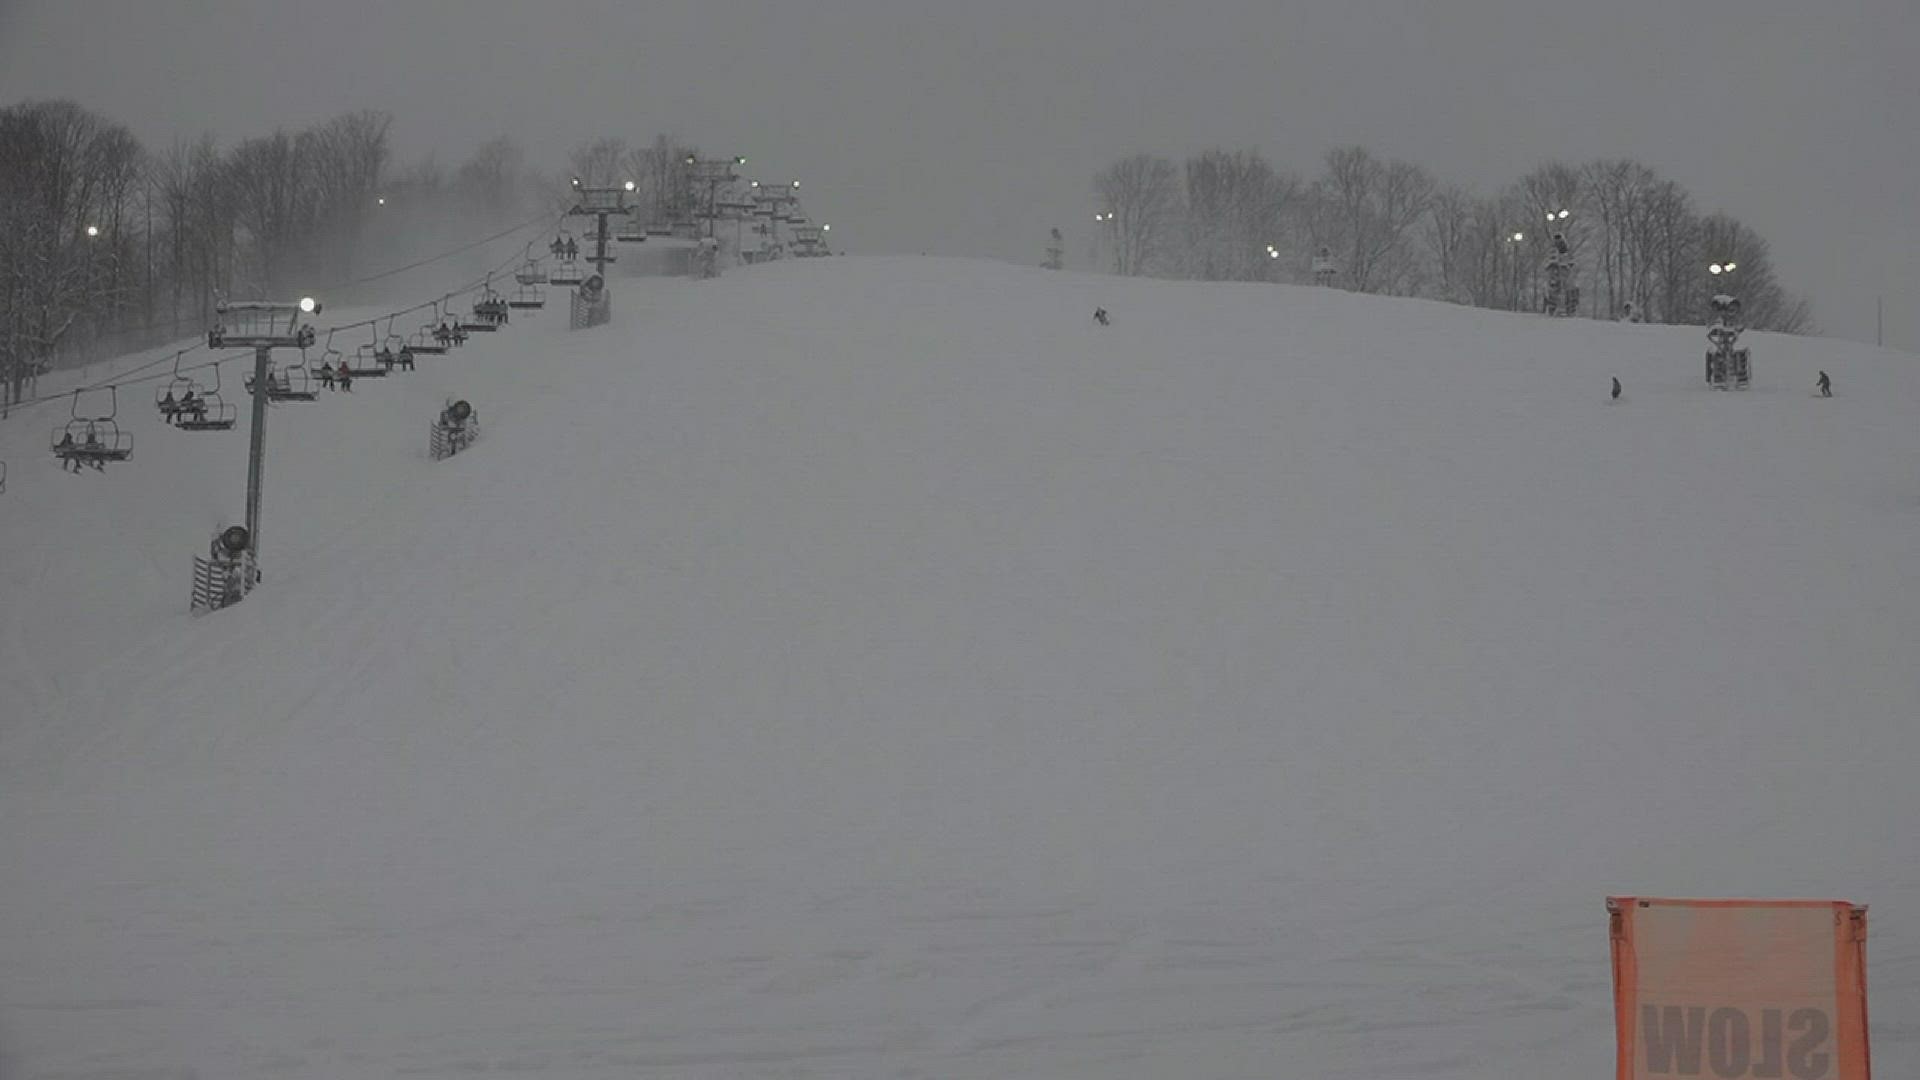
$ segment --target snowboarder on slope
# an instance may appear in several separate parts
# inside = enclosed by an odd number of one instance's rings
[[[1097,307],[1094,316],[1095,321],[1104,326],[1110,325],[1108,315],[1106,311],[1103,307]]]
[[[1824,370],[1820,370],[1817,385],[1822,397],[1832,397],[1830,378]]]
[[[1611,398],[1616,401],[1622,396],[1622,386],[1618,377],[1613,377],[1612,381]]]

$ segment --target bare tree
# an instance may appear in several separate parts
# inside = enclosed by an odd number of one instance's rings
[[[493,221],[502,221],[521,214],[525,174],[524,153],[512,139],[503,135],[484,142],[456,172],[452,182],[453,191],[467,204]]]
[[[126,284],[126,198],[142,167],[142,150],[126,129],[69,102],[28,102],[0,109],[0,408],[22,399],[29,384],[79,327],[82,338],[91,334],[118,309]]]
[[[576,148],[569,156],[570,178],[578,178],[584,186],[598,187],[614,186],[622,181],[629,150],[625,140],[617,137],[602,137]]]
[[[1270,252],[1286,241],[1287,221],[1301,186],[1296,178],[1276,171],[1263,157],[1251,151],[1229,152],[1214,150],[1190,158],[1185,165],[1186,205],[1183,254],[1187,275],[1205,280],[1263,280],[1272,276]]]
[[[1436,286],[1438,298],[1456,302],[1479,303],[1470,284],[1472,275],[1468,264],[1472,253],[1477,200],[1459,187],[1447,186],[1437,190],[1433,197],[1424,235],[1438,279]]]
[[[1112,164],[1096,176],[1093,185],[1105,208],[1103,222],[1112,252],[1114,272],[1125,275],[1142,275],[1160,266],[1168,253],[1178,220],[1180,196],[1176,166],[1168,159],[1139,153]]]
[[[1314,185],[1309,221],[1314,242],[1325,243],[1345,253],[1347,279],[1357,291],[1410,292],[1418,288],[1419,260],[1409,240],[1411,230],[1426,214],[1437,184],[1420,166],[1401,161],[1381,162],[1365,149],[1357,146],[1333,149],[1327,156],[1325,175]]]

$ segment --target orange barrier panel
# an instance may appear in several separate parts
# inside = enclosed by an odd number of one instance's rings
[[[1840,900],[1716,900],[1609,897],[1608,904],[1614,981],[1618,1080],[1699,1077],[1709,1080],[1870,1080],[1865,963],[1866,909]]]

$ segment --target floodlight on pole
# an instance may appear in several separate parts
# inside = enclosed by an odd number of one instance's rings
[[[95,225],[88,225],[85,230],[86,235],[90,238],[97,238],[99,234],[99,228]]]
[[[300,299],[298,306],[303,313],[312,314],[321,310],[321,306],[313,297],[309,296]]]
[[[636,190],[636,182],[630,179],[624,182],[624,190],[630,193]]]

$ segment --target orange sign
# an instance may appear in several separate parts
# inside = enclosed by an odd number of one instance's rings
[[[1617,1080],[1662,1080],[1697,1077],[1706,1080],[1867,1080],[1869,1076],[1865,966],[1866,909],[1838,900],[1699,900],[1609,897],[1617,1034]]]

